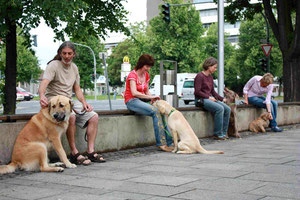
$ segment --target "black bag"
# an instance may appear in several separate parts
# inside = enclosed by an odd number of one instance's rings
[[[195,106],[198,107],[203,107],[204,105],[204,99],[202,98],[197,99],[196,97]]]
[[[146,102],[146,103],[151,101],[151,99],[139,98],[141,101]]]

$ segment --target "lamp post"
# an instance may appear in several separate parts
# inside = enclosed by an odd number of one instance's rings
[[[105,69],[105,74],[106,82],[107,92],[109,100],[110,111],[111,110],[112,110],[111,100],[110,96],[109,83],[108,73],[107,69],[106,60],[106,54],[105,52],[101,52],[100,51],[99,56],[101,60],[102,58]]]
[[[97,100],[97,93],[96,82],[97,78],[96,80],[97,76],[96,78],[96,60],[94,52],[89,46],[81,44],[76,43],[72,43],[79,46],[82,46],[87,48],[92,52],[94,63],[94,72],[95,76],[94,85],[94,92],[95,100]]]

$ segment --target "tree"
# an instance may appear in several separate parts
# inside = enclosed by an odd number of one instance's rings
[[[240,94],[242,94],[243,87],[249,79],[255,75],[262,75],[266,72],[262,68],[259,60],[266,57],[261,47],[260,39],[266,38],[266,30],[260,27],[264,27],[265,22],[261,14],[256,14],[253,16],[253,20],[247,20],[241,22],[239,39],[238,48],[235,54],[225,66],[225,71],[226,77],[232,77],[229,79],[226,78],[225,84]],[[278,78],[282,77],[282,64],[281,53],[279,49],[278,44],[271,30],[270,33],[270,43],[274,45],[270,54],[270,71],[274,76]]]
[[[83,87],[84,95],[86,89],[93,89],[94,87],[94,83],[92,77],[94,74],[94,61],[92,53],[87,47],[80,46],[76,46],[76,51],[77,55],[74,60],[74,61],[78,67],[79,72],[80,76],[80,85],[82,89]],[[79,40],[72,40],[76,43],[88,46],[92,49],[95,55],[96,62],[99,66],[96,66],[96,71],[98,75],[103,73],[102,64],[102,60],[100,60],[99,55],[100,52],[104,52],[104,45],[99,43],[101,42],[100,41],[97,37],[93,36],[88,37],[85,41]]]
[[[112,53],[108,59],[107,64],[108,62],[108,75],[112,86],[122,86],[123,82],[121,82],[121,76],[120,78],[121,70],[121,65],[123,62],[123,57],[128,56],[133,69],[134,66],[137,62],[139,57],[144,53],[150,53],[149,40],[152,38],[148,38],[146,34],[146,26],[144,22],[140,22],[140,23],[131,24],[128,30],[130,33],[130,37],[118,44],[118,46],[114,48]]]
[[[300,101],[300,78],[299,80],[300,72],[299,68],[300,64],[300,28],[299,30],[300,22],[300,1],[296,0],[290,0],[286,1],[278,0],[262,0],[262,3],[250,4],[250,0],[242,0],[236,1],[232,0],[228,0],[229,5],[225,9],[225,15],[226,19],[233,23],[237,20],[249,19],[253,19],[254,14],[257,13],[264,12],[270,26],[279,45],[280,50],[282,54],[283,66],[283,75],[284,97],[284,102]]]
[[[68,35],[75,39],[85,39],[91,36],[91,35],[103,37],[106,35],[108,30],[113,31],[125,31],[124,25],[125,21],[125,17],[127,13],[124,9],[123,5],[121,4],[123,0],[116,0],[112,1],[108,0],[99,0],[95,1],[75,0],[66,1],[56,0],[13,0],[15,1],[0,0],[0,37],[4,40],[6,47],[6,52],[5,83],[4,95],[5,100],[4,105],[4,114],[14,114],[16,106],[16,94],[15,90],[16,84],[17,62],[17,57],[16,34],[17,26],[21,27],[29,45],[30,37],[29,31],[33,28],[36,28],[40,22],[40,18],[43,18],[48,26],[52,28],[56,34],[56,38],[63,40],[64,38],[64,34]]]
[[[163,15],[161,12],[159,16],[153,18],[150,22],[150,26],[147,32],[148,37],[152,39],[149,40],[151,48],[151,52],[155,57],[156,60],[173,60],[177,61],[178,65],[178,72],[198,72],[198,68],[201,63],[204,59],[202,52],[203,52],[203,44],[201,41],[201,37],[204,33],[204,29],[200,20],[199,12],[195,10],[195,6],[180,6],[176,7],[171,7],[171,23],[166,23],[163,19]],[[168,0],[167,3],[174,4],[182,4],[185,2],[182,0]],[[159,73],[159,67],[157,66],[150,72]]]

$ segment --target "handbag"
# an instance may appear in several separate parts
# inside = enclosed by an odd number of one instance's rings
[[[203,107],[204,105],[204,99],[202,98],[197,99],[197,97],[195,103],[196,107]]]

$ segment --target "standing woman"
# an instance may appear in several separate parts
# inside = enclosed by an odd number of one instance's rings
[[[148,103],[143,102],[146,101],[154,101],[160,99],[159,96],[152,96],[149,90],[149,84],[150,78],[148,73],[155,62],[153,57],[147,54],[143,54],[139,59],[134,69],[129,74],[126,80],[126,88],[124,98],[125,96],[125,103],[128,109],[142,115],[151,116],[153,119],[153,123],[156,141],[156,144],[161,150],[169,152],[173,150],[173,148],[169,147],[172,143],[172,138],[165,132],[167,131],[171,133],[168,127],[164,123],[160,114],[157,108]]]
[[[226,136],[228,128],[231,108],[222,102],[226,102],[226,98],[221,97],[220,95],[215,92],[213,78],[212,74],[217,70],[217,65],[218,63],[216,59],[211,56],[204,61],[203,66],[203,71],[199,72],[195,78],[194,85],[195,105],[203,107],[206,110],[213,113],[214,117],[214,138],[218,140],[224,140],[228,138]]]
[[[246,84],[243,89],[244,97],[245,101],[243,102],[246,104],[251,104],[261,108],[267,108],[267,112],[269,113],[270,125],[272,131],[277,132],[281,132],[282,130],[277,125],[276,119],[277,115],[277,109],[278,105],[276,101],[271,100],[271,97],[273,89],[273,75],[269,73],[267,73],[262,76],[258,76],[258,75],[251,78]],[[266,97],[262,96],[266,93]]]

